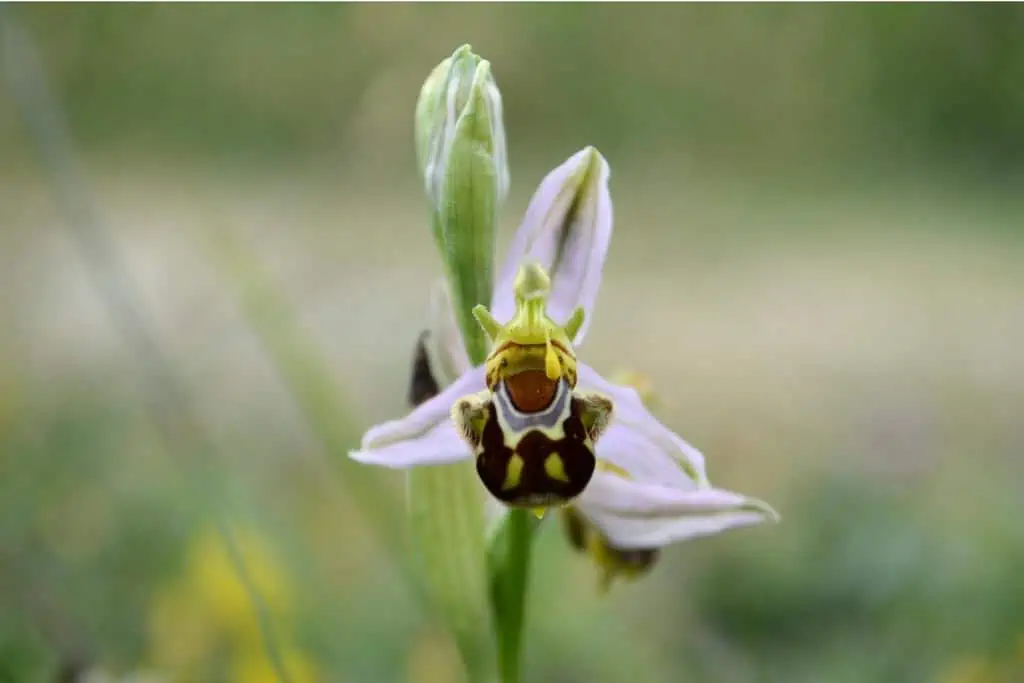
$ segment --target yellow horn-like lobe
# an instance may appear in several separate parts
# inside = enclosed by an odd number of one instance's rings
[[[560,378],[562,373],[561,365],[559,362],[558,357],[551,342],[550,333],[547,332],[545,342],[545,372],[548,379],[555,381]]]

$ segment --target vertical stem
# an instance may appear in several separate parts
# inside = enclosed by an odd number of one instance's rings
[[[442,196],[433,196],[432,229],[444,261],[455,317],[469,359],[474,366],[482,366],[488,354],[490,341],[471,312],[477,304],[489,304],[492,300],[494,236],[497,213],[502,197],[501,176],[507,176],[504,155],[504,134],[498,105],[494,103],[495,119],[490,118],[491,107],[484,89],[489,81],[488,65],[470,52],[469,46],[463,46],[453,54],[444,86],[444,93],[454,94],[456,85],[467,98],[465,107],[456,120],[446,120],[448,138],[440,141],[448,147],[444,158]],[[496,546],[500,552],[487,553],[494,623],[498,644],[498,663],[503,683],[519,683],[523,626],[533,525],[527,510],[513,510],[507,517]],[[421,131],[434,122],[421,117],[418,107],[417,123]],[[491,157],[496,145],[501,149],[500,158]],[[442,112],[434,111],[432,117],[440,116]]]
[[[499,596],[501,603],[499,626],[499,667],[502,683],[519,683],[521,679],[522,637],[525,618],[525,600],[528,587],[529,568],[532,546],[533,524],[528,511],[517,509],[510,512],[506,521],[507,549],[500,575]]]
[[[491,299],[491,268],[488,262],[493,259],[492,251],[485,251],[486,259],[481,256],[476,259],[477,264],[470,263],[465,268],[454,262],[450,252],[444,245],[442,218],[436,210],[432,215],[432,224],[436,234],[442,235],[440,243],[444,266],[455,317],[468,357],[474,366],[483,365],[489,351],[489,341],[472,313],[472,309],[479,303],[487,305]],[[479,265],[486,262],[486,266]]]

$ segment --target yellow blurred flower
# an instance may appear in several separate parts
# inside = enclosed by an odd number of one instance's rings
[[[231,668],[231,682],[236,683],[279,683],[279,677],[264,651],[258,649],[246,648],[233,660]],[[282,663],[291,683],[316,683],[322,680],[313,664],[299,650],[292,648],[283,648],[281,654]]]
[[[153,600],[148,617],[148,632],[150,648],[150,660],[157,668],[172,670],[190,678],[194,677],[211,655],[217,646],[218,637],[215,624],[208,617],[207,607],[182,585],[175,585],[157,594]]]
[[[412,683],[464,683],[465,679],[462,660],[455,643],[448,633],[438,628],[429,628],[414,641],[407,663],[408,681]]]
[[[197,680],[208,678],[213,667],[226,662],[235,680],[246,683],[277,680],[263,643],[256,606],[229,555],[223,540],[215,530],[207,529],[195,536],[189,544],[183,574],[153,597],[148,618],[150,660],[159,669],[172,672],[183,680]],[[234,536],[252,589],[264,606],[273,624],[285,667],[294,682],[317,681],[312,664],[288,641],[292,628],[292,588],[285,570],[266,541],[252,530],[240,530]]]
[[[938,683],[1001,683],[998,674],[997,668],[994,663],[978,655],[970,655],[956,661],[939,676]]]
[[[186,566],[187,584],[198,599],[207,606],[209,616],[221,630],[247,642],[258,642],[260,637],[255,609],[250,596],[231,561],[222,539],[212,530],[199,535],[190,548]],[[236,534],[237,546],[253,589],[275,621],[289,617],[292,597],[285,572],[264,540],[251,531],[241,531]]]

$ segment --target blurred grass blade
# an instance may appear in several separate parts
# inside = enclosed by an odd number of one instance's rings
[[[293,309],[281,296],[255,256],[225,229],[207,234],[208,252],[228,281],[244,314],[268,357],[297,403],[309,426],[333,464],[342,475],[341,479],[346,491],[365,514],[366,521],[373,526],[377,537],[399,567],[409,574],[403,545],[404,523],[396,497],[373,470],[358,465],[348,457],[352,437],[359,429],[344,419],[352,413],[332,380],[332,369],[301,331]]]
[[[340,470],[346,490],[356,502],[411,585],[447,622],[458,642],[465,664],[471,673],[486,669],[494,658],[489,653],[489,615],[487,609],[480,491],[470,464],[423,468],[411,473],[409,499],[413,536],[416,540],[415,564],[411,563],[401,541],[404,537],[404,510],[374,470],[355,463],[347,456],[354,427],[344,423],[344,416],[350,413],[331,379],[331,370],[302,335],[292,309],[283,301],[254,257],[224,230],[210,236],[211,253],[232,284],[245,315],[335,466]]]
[[[161,348],[136,294],[137,289],[86,187],[61,110],[48,85],[40,58],[30,34],[6,4],[0,3],[0,47],[6,80],[52,188],[72,240],[114,326],[135,356],[141,371],[141,389],[168,456],[192,455],[172,458],[183,467],[186,478],[197,483],[195,489],[212,511],[219,536],[225,547],[229,559],[254,609],[264,649],[278,680],[287,683],[289,679],[266,607],[256,590],[232,530],[215,502],[210,499],[203,472],[207,463],[216,461],[214,445],[193,412],[189,398],[170,360]]]

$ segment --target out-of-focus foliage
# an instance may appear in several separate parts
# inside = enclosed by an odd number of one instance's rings
[[[94,194],[122,247],[162,341],[220,455],[209,464],[160,449],[142,406],[138,371],[90,291],[5,90],[0,102],[0,681],[50,682],[90,669],[93,682],[138,672],[160,680],[273,680],[251,607],[211,535],[221,517],[236,526],[293,681],[454,681],[458,663],[451,640],[421,608],[388,557],[406,538],[376,538],[359,498],[402,506],[402,479],[367,469],[358,482],[329,460],[282,379],[254,339],[228,279],[198,246],[213,231],[237,228],[265,260],[312,348],[322,349],[344,407],[331,440],[356,442],[360,428],[402,412],[414,342],[428,321],[426,288],[440,275],[415,166],[411,116],[425,71],[463,42],[491,61],[504,98],[513,188],[500,227],[509,232],[542,174],[585,144],[596,145],[611,163],[616,227],[595,328],[580,356],[606,374],[627,369],[651,376],[661,418],[705,452],[714,481],[773,501],[783,523],[670,548],[647,578],[598,599],[593,568],[568,551],[556,525],[544,527],[536,552],[526,649],[536,680],[834,683],[1016,683],[1024,678],[1023,357],[1024,75],[1024,13],[1020,6],[960,5],[752,6],[456,5],[154,6],[22,6],[82,151]],[[293,367],[289,382],[308,382],[307,407],[323,386]]]
[[[407,164],[411,148],[410,118],[424,69],[466,39],[491,60],[503,91],[513,154],[555,141],[573,150],[597,141],[607,157],[666,152],[665,140],[686,140],[685,150],[670,150],[695,162],[716,162],[760,171],[853,162],[875,168],[924,161],[998,171],[1024,162],[1024,135],[1018,122],[1024,114],[1024,8],[1012,5],[688,6],[562,6],[326,5],[314,7],[280,6],[248,11],[226,6],[194,7],[156,4],[117,8],[78,6],[25,8],[31,25],[38,31],[81,141],[91,149],[128,147],[220,157],[345,155],[357,136],[403,123],[403,134],[378,141],[377,155]]]
[[[828,670],[835,680],[903,681],[933,679],[941,671],[962,659],[1012,657],[1023,632],[1024,588],[1016,578],[1024,559],[1018,524],[1023,502],[1011,493],[995,491],[983,510],[975,500],[963,501],[958,513],[970,512],[974,523],[941,525],[934,511],[918,508],[906,483],[869,480],[841,470],[805,490],[793,502],[792,511],[807,520],[799,535],[790,534],[770,548],[763,542],[748,543],[699,568],[693,585],[698,618],[764,674],[784,680],[800,679],[807,670]]]

